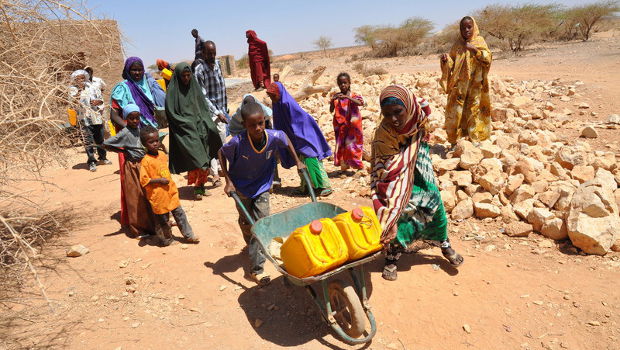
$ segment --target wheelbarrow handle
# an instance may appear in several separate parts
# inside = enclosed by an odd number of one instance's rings
[[[317,199],[310,178],[307,168],[302,168],[304,169],[300,169],[300,171],[303,177],[308,188],[308,191],[310,195],[312,202],[317,202]]]
[[[245,207],[236,191],[232,191],[227,194],[234,199],[236,203],[241,209],[247,220],[250,225],[254,225],[255,221],[250,214],[246,207]]]

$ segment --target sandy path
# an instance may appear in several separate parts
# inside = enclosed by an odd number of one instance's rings
[[[54,271],[45,271],[45,283],[57,309],[56,315],[34,316],[31,309],[26,309],[28,316],[46,323],[33,325],[21,320],[10,334],[11,338],[21,338],[23,345],[77,349],[266,349],[295,346],[302,349],[349,348],[332,336],[309,297],[302,289],[287,287],[279,277],[270,286],[260,289],[245,278],[246,258],[233,202],[218,189],[201,203],[188,200],[191,190],[182,188],[182,203],[195,230],[202,238],[201,244],[187,246],[179,243],[166,248],[151,246],[117,233],[118,223],[110,218],[119,210],[117,162],[92,174],[80,166],[50,171],[47,179],[58,187],[36,188],[37,197],[45,198],[50,205],[68,203],[78,208],[77,212],[90,218],[92,223],[65,238],[68,244],[82,243],[92,251],[84,257],[68,260]],[[553,242],[536,235],[524,240],[506,238],[498,231],[498,224],[472,220],[451,227],[454,246],[465,255],[466,264],[458,271],[451,268],[436,249],[404,257],[398,281],[389,283],[380,278],[381,260],[369,264],[367,274],[372,309],[378,322],[379,330],[369,349],[616,349],[620,334],[619,254],[602,257],[573,255],[563,244],[558,250]],[[619,113],[620,49],[619,40],[600,39],[594,42],[563,45],[529,54],[522,58],[498,60],[494,63],[493,74],[521,79],[560,79],[584,81],[583,100],[591,104],[597,116],[579,116],[586,122],[590,117],[601,121],[611,112]],[[434,59],[399,59],[392,69],[409,72],[435,68]],[[328,200],[347,209],[370,202],[340,190]],[[277,212],[307,200],[280,194],[272,196],[272,211]],[[619,141],[618,132],[604,130],[595,145]],[[299,180],[293,171],[284,173],[284,187],[298,186]],[[333,62],[332,70],[349,69],[348,64]],[[70,164],[81,163],[84,154],[73,154]],[[481,241],[464,239],[469,232],[481,236]],[[332,179],[338,189],[344,179]],[[177,184],[182,187],[186,181],[178,176]],[[463,329],[465,323],[472,329],[470,334]]]

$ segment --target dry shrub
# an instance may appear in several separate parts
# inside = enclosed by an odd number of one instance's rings
[[[385,68],[376,66],[368,67],[363,63],[361,62],[357,62],[353,67],[354,71],[363,76],[366,77],[373,75],[380,75],[387,74],[388,72]]]
[[[620,11],[620,8],[617,1],[602,1],[586,5],[574,7],[567,10],[562,14],[564,21],[562,27],[565,29],[561,32],[565,33],[565,39],[574,39],[578,37],[585,41],[589,40],[592,34],[598,30],[603,21],[607,17],[612,17],[614,13]]]
[[[66,211],[46,211],[28,200],[18,185],[25,179],[41,181],[40,170],[47,165],[64,162],[62,144],[67,140],[62,125],[67,119],[67,108],[70,104],[67,95],[70,72],[85,66],[86,53],[92,53],[93,59],[89,64],[101,70],[112,67],[114,57],[121,55],[119,34],[114,21],[90,20],[91,16],[81,1],[47,0],[7,0],[2,2],[0,21],[0,110],[0,263],[1,270],[0,283],[8,283],[12,286],[21,285],[20,272],[29,271],[38,280],[34,261],[45,242],[70,228],[72,220],[65,215]],[[0,286],[0,290],[9,293],[13,290]],[[44,296],[44,287],[38,283]]]
[[[236,59],[236,67],[241,69],[248,68],[249,66],[249,58],[247,54],[243,54],[237,61]]]
[[[543,5],[527,4],[518,6],[498,5],[491,5],[478,12],[475,17],[482,33],[501,40],[512,52],[517,53],[523,50],[529,45],[533,43],[545,40],[556,27],[558,6],[556,5]]]
[[[433,28],[432,22],[422,18],[415,17],[407,20],[397,27],[389,26],[364,26],[356,28],[356,41],[369,45],[372,49],[370,55],[374,57],[392,57],[406,55],[418,54],[421,52],[418,47],[428,36]]]

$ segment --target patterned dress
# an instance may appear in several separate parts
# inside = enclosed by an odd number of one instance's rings
[[[334,101],[334,116],[333,121],[336,143],[336,148],[334,160],[334,164],[337,166],[345,165],[355,169],[362,169],[363,141],[362,118],[358,106],[348,99],[338,99]],[[354,93],[350,93],[352,98],[359,101],[364,102],[362,96]]]

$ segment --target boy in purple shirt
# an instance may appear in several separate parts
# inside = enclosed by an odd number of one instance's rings
[[[237,192],[243,204],[255,220],[269,215],[269,190],[272,184],[276,167],[276,152],[288,152],[291,157],[279,157],[283,159],[292,159],[299,169],[306,168],[304,164],[300,161],[290,141],[284,132],[277,130],[265,129],[265,118],[263,109],[258,103],[249,103],[240,108],[244,126],[247,131],[234,137],[219,150],[219,158],[226,184],[224,189],[225,193]],[[267,285],[270,281],[270,276],[264,272],[263,266],[265,258],[259,247],[258,240],[251,234],[251,226],[243,214],[241,208],[237,206],[239,217],[238,221],[248,248],[251,265],[252,278],[260,285]],[[282,167],[289,168],[294,165],[284,161]]]

